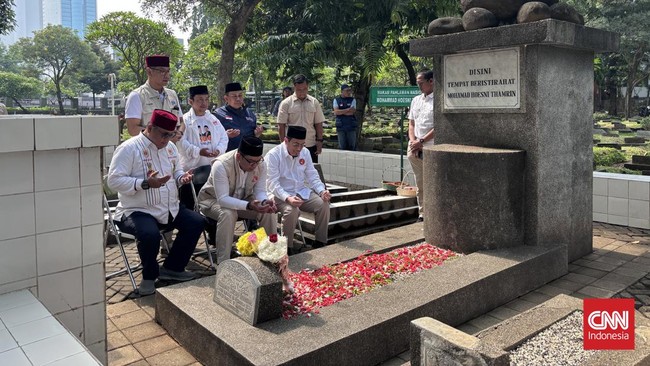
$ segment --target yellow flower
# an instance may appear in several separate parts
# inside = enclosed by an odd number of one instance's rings
[[[246,256],[251,256],[257,252],[258,247],[259,243],[267,237],[266,233],[264,228],[260,228],[252,232],[248,232],[242,235],[239,239],[236,246],[241,255]]]

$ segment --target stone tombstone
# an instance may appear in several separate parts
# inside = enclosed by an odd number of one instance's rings
[[[283,295],[281,278],[275,266],[262,261],[255,257],[242,257],[225,261],[218,266],[215,282],[215,288],[213,301],[251,325],[255,325],[263,322],[281,317],[282,311],[282,301]]]
[[[434,73],[434,111],[435,143],[521,150],[525,151],[524,206],[524,244],[544,246],[567,244],[569,262],[592,252],[592,154],[593,62],[594,52],[610,52],[618,49],[619,36],[613,33],[553,19],[430,37],[409,41],[412,56],[433,57]],[[424,176],[425,202],[434,192]],[[438,219],[438,213],[431,211],[424,222]],[[425,150],[424,165],[430,164]]]

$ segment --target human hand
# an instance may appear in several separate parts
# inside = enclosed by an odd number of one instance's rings
[[[182,184],[186,184],[192,182],[193,177],[193,173],[194,169],[190,169],[190,170],[182,175],[180,179],[180,183]]]
[[[202,148],[199,153],[200,156],[209,157],[216,157],[219,155],[219,151],[217,149],[215,152],[211,152],[208,148]]]
[[[322,153],[323,142],[319,141],[316,145],[317,149],[316,150],[316,154],[318,155]]]
[[[240,130],[238,129],[228,129],[226,132],[228,136],[229,139],[232,138],[239,136],[240,132]]]
[[[254,132],[255,136],[258,137],[263,133],[264,129],[265,128],[260,125],[257,125]]]
[[[300,197],[296,196],[289,196],[286,200],[287,203],[294,207],[300,207],[304,202]]]
[[[162,177],[155,177],[160,173],[157,171],[149,171],[147,180],[150,188],[159,188],[165,184],[171,177],[171,175],[166,175]]]
[[[323,201],[326,202],[330,202],[332,196],[330,192],[328,190],[324,190],[326,191],[321,192],[320,196]]]
[[[262,203],[266,208],[266,212],[269,213],[276,213],[277,211],[277,207],[274,200],[272,199],[265,199],[267,200],[263,200]]]

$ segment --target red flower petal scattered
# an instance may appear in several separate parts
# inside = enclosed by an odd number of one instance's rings
[[[369,251],[365,254],[352,261],[325,266],[315,270],[304,270],[297,273],[291,273],[290,278],[294,285],[294,293],[286,294],[283,302],[283,318],[288,319],[303,314],[310,317],[312,313],[318,313],[318,309],[369,291],[423,270],[440,265],[446,260],[461,255],[449,250],[442,249],[426,243],[400,248],[386,253],[368,255]]]

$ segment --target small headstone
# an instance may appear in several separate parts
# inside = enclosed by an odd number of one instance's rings
[[[625,137],[624,140],[625,143],[627,143],[642,144],[646,142],[646,139],[642,137]]]
[[[600,147],[609,148],[613,148],[619,150],[621,150],[621,145],[617,143],[598,143],[597,146]]]
[[[607,134],[605,133],[607,132],[602,129],[601,129],[598,128],[593,130],[593,134],[603,135]]]
[[[251,325],[257,324],[281,317],[283,293],[282,288],[282,280],[275,266],[253,257],[243,257],[235,259],[227,260],[218,265],[213,300],[218,304]]]
[[[462,19],[457,17],[443,17],[434,20],[429,24],[428,29],[428,34],[432,36],[437,35],[455,33],[465,31],[462,23]]]
[[[473,8],[464,13],[462,20],[464,29],[468,31],[473,30],[497,26],[498,25],[498,21],[494,14],[488,10],[483,8]]]
[[[517,16],[517,23],[525,23],[537,21],[550,18],[551,16],[551,12],[550,7],[546,4],[542,2],[536,1],[532,1],[524,4],[519,10]]]
[[[650,138],[650,131],[642,130],[640,130],[636,132],[636,134],[639,138],[640,137]]]

